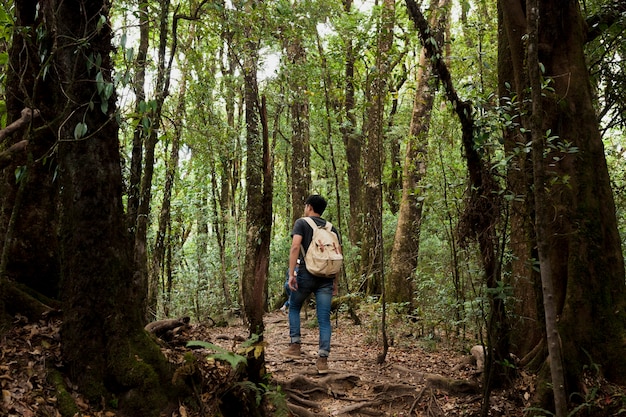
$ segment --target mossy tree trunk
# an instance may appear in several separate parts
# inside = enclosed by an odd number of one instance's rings
[[[122,200],[122,184],[117,123],[115,117],[115,96],[111,78],[112,63],[110,59],[112,34],[107,15],[110,5],[106,0],[98,1],[71,0],[39,3],[43,27],[51,48],[49,77],[55,87],[48,92],[55,102],[54,113],[47,114],[45,119],[57,121],[50,129],[59,133],[58,145],[61,223],[60,231],[63,299],[62,354],[71,381],[95,404],[103,400],[117,402],[122,415],[157,415],[166,403],[171,386],[167,363],[155,343],[143,329],[142,299],[146,289],[143,283],[132,280],[132,243],[126,231]]]
[[[546,0],[539,3],[538,61],[528,63],[546,68],[542,79],[551,88],[543,90],[540,134],[544,136],[544,169],[549,177],[545,182],[545,200],[534,203],[533,196],[527,195],[530,207],[534,205],[549,222],[535,231],[547,241],[544,259],[551,267],[565,371],[567,393],[582,392],[584,367],[592,362],[598,365],[610,380],[623,383],[626,379],[626,348],[624,344],[625,304],[624,266],[608,172],[583,49],[586,34],[578,2]],[[524,58],[526,25],[525,1],[512,1],[500,3],[503,14],[503,35],[509,47],[513,72],[512,84],[519,97],[523,97],[528,86],[527,63]]]

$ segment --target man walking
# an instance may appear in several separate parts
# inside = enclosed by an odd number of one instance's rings
[[[330,316],[332,297],[337,294],[337,275],[331,278],[315,276],[307,270],[304,257],[312,241],[313,229],[304,217],[295,222],[292,232],[292,242],[289,258],[289,275],[288,286],[291,291],[289,309],[290,346],[283,354],[290,358],[300,358],[301,350],[300,312],[303,304],[311,293],[315,293],[316,303],[316,311],[319,328],[319,341],[318,358],[316,364],[318,373],[323,374],[329,373],[327,359],[330,353],[331,331]],[[317,226],[325,226],[327,222],[321,217],[327,206],[326,200],[321,195],[310,195],[305,202],[304,216],[310,217]],[[337,230],[333,226],[331,230],[339,237]]]

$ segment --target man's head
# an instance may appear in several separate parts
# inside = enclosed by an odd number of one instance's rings
[[[305,204],[306,205],[307,204],[311,206],[314,212],[320,215],[321,216],[325,210],[327,206],[327,201],[320,195],[311,195],[306,199]]]

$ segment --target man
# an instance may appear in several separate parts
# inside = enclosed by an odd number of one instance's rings
[[[307,269],[304,260],[304,255],[312,242],[313,230],[304,218],[300,218],[295,222],[292,233],[292,242],[289,258],[289,275],[288,286],[291,291],[289,309],[290,347],[283,354],[290,358],[300,358],[301,352],[300,313],[303,304],[311,293],[315,293],[316,303],[316,311],[319,328],[319,341],[318,358],[316,364],[318,373],[323,374],[329,373],[327,359],[330,352],[331,330],[330,316],[332,297],[337,294],[337,277],[329,278],[314,276]],[[317,226],[324,226],[327,222],[321,217],[327,205],[326,199],[319,195],[310,195],[305,202],[304,217],[310,217]],[[339,237],[337,230],[333,226],[332,231]]]

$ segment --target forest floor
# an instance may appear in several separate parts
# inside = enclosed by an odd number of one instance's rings
[[[481,407],[480,377],[466,350],[440,340],[419,338],[407,332],[406,324],[391,326],[389,332],[393,342],[382,365],[377,360],[383,349],[370,319],[364,318],[362,325],[355,325],[348,315],[343,313],[333,321],[332,351],[329,360],[329,374],[318,375],[315,367],[318,334],[313,309],[303,315],[303,354],[301,360],[286,360],[280,353],[288,347],[288,323],[286,314],[277,310],[265,316],[265,358],[272,385],[278,384],[292,414],[285,412],[285,400],[272,415],[330,416],[479,416]],[[14,328],[0,341],[0,385],[2,389],[0,415],[25,417],[42,416],[59,417],[55,387],[49,382],[47,367],[60,362],[59,319],[51,319],[33,323],[18,319]],[[228,327],[210,326],[206,323],[192,324],[176,335],[186,342],[164,344],[162,350],[173,364],[181,364],[189,350],[185,345],[187,340],[199,340],[219,346],[230,352],[239,348],[247,337],[247,329],[239,319],[233,319]],[[222,361],[206,360],[212,351],[208,349],[194,349],[194,354],[201,359],[204,379],[213,378],[214,391],[198,393],[200,408],[181,405],[166,417],[213,416],[220,396],[224,402],[221,379],[232,378],[232,369]],[[491,396],[489,416],[521,417],[534,390],[534,379],[521,373],[513,387],[505,391],[494,391]],[[116,417],[116,410],[102,410],[87,403],[73,388],[70,382],[66,381],[83,417]]]

